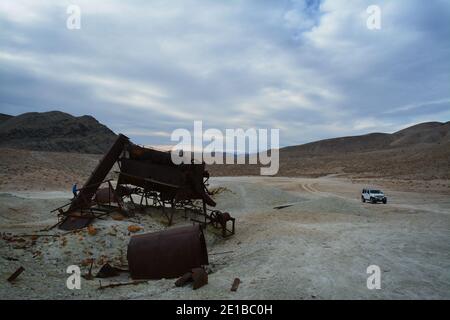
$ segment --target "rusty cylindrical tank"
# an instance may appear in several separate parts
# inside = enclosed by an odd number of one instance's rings
[[[94,198],[96,202],[102,204],[106,204],[112,202],[112,203],[116,203],[117,201],[116,197],[113,191],[113,190],[108,187],[106,188],[102,188],[97,190]]]
[[[150,279],[173,278],[181,276],[193,268],[199,267],[208,264],[208,257],[205,239],[201,228],[198,224],[193,226],[181,227],[153,233],[144,234],[133,236],[129,242],[127,256],[130,273],[133,279]]]

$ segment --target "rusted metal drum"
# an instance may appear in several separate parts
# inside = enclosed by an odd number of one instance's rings
[[[199,225],[171,229],[159,232],[137,235],[132,237],[128,246],[127,258],[130,272],[133,279],[150,279],[173,278],[179,277],[195,268],[208,264],[208,257],[205,239],[202,230]]]
[[[95,200],[96,202],[101,204],[105,204],[113,202],[113,203],[117,202],[116,196],[111,188],[107,187],[108,188],[102,188],[97,190],[95,196]]]

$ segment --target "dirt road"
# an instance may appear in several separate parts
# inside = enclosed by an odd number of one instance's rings
[[[219,209],[228,211],[237,218],[236,235],[226,241],[207,232],[207,239],[211,265],[208,285],[193,292],[191,288],[175,288],[172,280],[151,281],[137,286],[98,290],[98,281],[83,281],[82,290],[72,291],[65,287],[65,268],[71,264],[78,264],[86,257],[110,259],[115,264],[126,263],[126,245],[129,239],[126,229],[129,224],[141,224],[146,232],[163,229],[159,213],[154,213],[132,221],[99,220],[95,225],[99,232],[95,237],[84,233],[64,236],[66,240],[56,239],[39,240],[29,249],[14,249],[12,245],[3,243],[0,250],[0,275],[4,279],[20,265],[24,265],[26,270],[15,285],[0,281],[0,298],[45,298],[184,299],[266,299],[425,299],[450,298],[450,196],[441,194],[406,192],[375,185],[385,191],[388,197],[388,205],[361,203],[359,192],[365,185],[334,177],[312,179],[302,178],[225,177],[213,179],[210,187],[224,186],[227,190],[216,196]],[[0,199],[0,232],[27,232],[51,223],[53,217],[45,210],[62,202],[66,199],[48,199],[41,201],[19,194],[11,195],[1,194]],[[381,290],[367,289],[367,268],[372,264],[381,268]],[[237,292],[229,292],[234,277],[239,277],[242,282]],[[186,222],[181,218],[177,218],[177,227]],[[10,261],[5,257],[15,257],[20,261]],[[279,211],[273,207],[288,205]],[[43,253],[33,258],[37,250]],[[128,280],[126,274],[118,280]]]

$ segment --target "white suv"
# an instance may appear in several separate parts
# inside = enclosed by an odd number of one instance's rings
[[[371,201],[369,202],[373,203],[381,202],[385,204],[387,203],[387,199],[383,192],[381,190],[371,189],[370,189],[367,188],[362,190],[361,198],[362,202]]]

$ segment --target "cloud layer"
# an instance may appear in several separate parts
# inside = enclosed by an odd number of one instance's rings
[[[177,128],[192,129],[194,120],[203,120],[205,128],[279,128],[282,146],[297,144],[324,138],[378,131],[391,132],[411,124],[431,120],[448,121],[450,117],[450,3],[445,0],[424,1],[420,0],[372,1],[351,0],[231,1],[96,1],[4,0],[0,5],[0,112],[14,114],[33,111],[62,110],[76,115],[91,114],[117,132],[124,132],[140,144],[170,144],[170,133]],[[66,29],[67,7],[70,3],[81,7],[81,30]],[[368,30],[366,7],[376,3],[381,9],[381,30]]]

